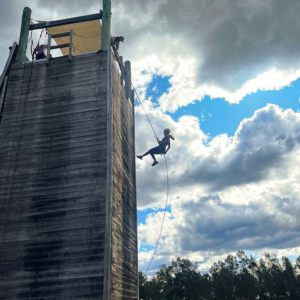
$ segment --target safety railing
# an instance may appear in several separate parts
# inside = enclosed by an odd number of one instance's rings
[[[49,34],[48,37],[48,44],[46,61],[47,65],[49,65],[51,57],[51,50],[65,48],[69,48],[69,53],[68,58],[71,63],[72,61],[73,42],[73,32],[72,30],[69,32],[61,33],[53,35]],[[59,44],[52,46],[51,45],[52,38],[53,39],[64,37],[67,37],[65,36],[70,36],[70,41],[69,43]]]

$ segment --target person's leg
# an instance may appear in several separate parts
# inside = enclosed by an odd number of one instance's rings
[[[153,153],[156,151],[153,151],[157,148],[153,148],[149,150],[148,151],[141,155],[138,155],[137,158],[141,159],[146,156],[150,154],[155,161],[155,157]]]
[[[159,148],[157,147],[153,148],[149,151],[149,153],[153,159],[152,167],[153,166],[154,166],[158,164],[158,161],[156,159],[155,154],[158,154],[159,150]]]
[[[137,159],[138,158],[142,160],[144,156],[146,156],[150,154],[151,149],[142,155],[137,155]]]
[[[149,153],[155,162],[156,160],[156,158],[154,154],[155,152],[153,147],[152,149],[151,149],[142,155],[137,157],[141,157],[141,159],[145,156],[149,155]]]
[[[150,151],[150,154],[154,161],[156,161],[156,158],[153,152]]]
[[[136,157],[142,160],[144,156],[146,156],[150,154],[154,161],[152,165],[153,166],[159,163],[158,162],[156,159],[155,154],[159,154],[160,153],[160,149],[159,147],[155,147],[149,150],[145,153],[143,155],[139,155]]]
[[[152,149],[149,150],[142,155],[143,157],[149,155],[150,154]]]

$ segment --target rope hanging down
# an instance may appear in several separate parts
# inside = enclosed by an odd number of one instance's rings
[[[169,183],[168,168],[167,159],[165,155],[164,156],[166,171],[166,196],[164,210],[163,216],[159,233],[156,243],[155,248],[152,255],[146,270],[146,276],[156,254],[160,240],[162,232],[165,219],[167,210],[169,194]]]
[[[157,140],[158,140],[158,137],[153,126],[149,117],[144,107],[143,102],[140,98],[135,88],[132,83],[131,81],[132,90],[133,89],[135,94],[137,98],[139,103],[140,103],[143,110],[150,126]],[[125,73],[125,68],[124,71]]]
[[[166,154],[163,154],[165,163],[166,177],[166,196],[164,208],[163,216],[159,233],[155,246],[155,247],[148,265],[146,271],[146,276],[147,274],[149,269],[151,265],[156,254],[161,237],[164,223],[167,211],[168,202],[169,194],[169,181],[168,168],[167,159],[165,155]],[[143,102],[140,98],[135,88],[131,82],[131,85],[138,100],[145,114],[149,124],[158,142],[158,140],[159,140],[154,128],[148,115],[147,112],[144,107]]]

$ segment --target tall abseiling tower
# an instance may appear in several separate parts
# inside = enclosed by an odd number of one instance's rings
[[[134,134],[134,108],[130,75],[130,63],[122,60],[117,51],[117,47],[111,44],[110,25],[111,1],[103,0],[103,10],[96,14],[68,19],[35,24],[30,24],[31,9],[24,8],[19,44],[12,47],[0,81],[0,107],[1,111],[0,132],[0,300],[80,299],[85,300],[138,299],[136,193]],[[46,28],[49,33],[47,58],[28,62],[26,58],[26,47],[30,30],[34,30]],[[51,58],[51,50],[61,48],[64,56]],[[91,34],[96,30],[95,26],[99,26],[99,35]],[[57,44],[51,44],[54,38]]]

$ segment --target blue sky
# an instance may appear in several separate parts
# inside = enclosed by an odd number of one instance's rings
[[[196,101],[196,102],[178,110],[170,115],[176,120],[184,115],[192,115],[198,117],[200,120],[202,130],[210,136],[211,138],[217,135],[225,133],[230,136],[234,134],[240,122],[245,118],[251,117],[256,110],[262,108],[268,103],[272,103],[277,105],[284,109],[292,109],[299,112],[300,106],[299,98],[300,94],[300,80],[297,80],[289,86],[276,91],[261,91],[248,95],[244,98],[243,98],[239,104],[231,104],[223,99],[212,99],[206,96],[202,101]]]
[[[148,83],[146,91],[146,98],[150,98],[154,106],[160,105],[159,104],[159,100],[162,95],[166,93],[167,93],[171,86],[170,80],[170,76],[163,76],[154,74],[152,77],[151,81]]]
[[[176,121],[182,116],[187,115],[191,115],[199,118],[202,130],[212,138],[220,134],[226,134],[230,136],[234,134],[238,126],[243,119],[251,117],[256,110],[264,107],[267,103],[272,103],[277,105],[284,109],[288,109],[289,108],[297,112],[300,108],[300,80],[296,80],[290,84],[290,85],[278,90],[264,91],[259,91],[246,96],[237,104],[232,104],[224,99],[217,98],[213,99],[207,95],[201,100],[196,100],[190,104],[177,110],[173,113],[167,113]],[[171,86],[170,81],[170,76],[166,76],[154,75],[147,87],[146,98],[150,98],[155,107],[159,104],[159,99],[165,92],[166,94]]]

